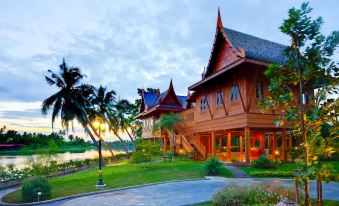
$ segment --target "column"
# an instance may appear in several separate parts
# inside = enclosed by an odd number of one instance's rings
[[[246,127],[244,128],[245,138],[245,159],[247,163],[250,163],[250,148],[251,150],[250,145],[250,128]]]
[[[282,159],[285,163],[287,160],[287,148],[286,133],[286,128],[283,128],[282,131],[282,153],[281,151],[282,155]]]
[[[231,158],[231,134],[232,133],[228,132],[227,139],[227,150],[229,161]]]
[[[268,155],[270,153],[271,149],[271,144],[270,140],[271,142],[270,135],[271,134],[267,134],[267,135],[268,149],[267,147],[268,151]]]
[[[239,138],[240,148],[240,158],[238,159],[242,158],[242,155],[244,154],[242,154],[244,150],[243,151],[242,144],[242,137],[241,134]]]
[[[173,137],[169,137],[170,143],[170,151],[172,154],[173,150]]]
[[[216,155],[216,142],[215,133],[213,130],[211,133],[211,155],[214,156]]]
[[[275,158],[276,157],[275,152],[277,149],[277,138],[276,131],[273,131],[273,144],[272,153],[272,157]]]
[[[164,152],[167,152],[167,140],[166,136],[162,139],[164,139],[163,141],[163,145],[164,149],[163,147]]]
[[[222,137],[223,136],[219,137],[219,152],[222,152]]]

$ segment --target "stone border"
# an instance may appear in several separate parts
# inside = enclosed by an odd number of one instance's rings
[[[67,200],[74,199],[79,197],[88,196],[99,194],[102,194],[110,192],[125,190],[130,189],[138,188],[155,185],[170,183],[178,182],[191,181],[209,180],[208,177],[204,177],[206,178],[187,179],[183,180],[174,180],[170,181],[158,182],[140,185],[131,186],[119,188],[105,190],[92,192],[79,194],[63,197],[38,202],[24,203],[19,204],[15,203],[7,203],[2,201],[3,197],[10,193],[8,193],[1,197],[0,201],[0,205],[7,206],[28,206],[32,205],[43,204],[61,201],[63,200]]]

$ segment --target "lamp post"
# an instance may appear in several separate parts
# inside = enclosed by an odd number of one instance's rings
[[[105,184],[103,183],[102,172],[102,159],[101,146],[102,140],[101,135],[101,131],[105,131],[106,127],[106,124],[100,122],[96,120],[93,124],[94,129],[97,130],[98,130],[99,136],[98,146],[99,160],[99,165],[98,178],[98,182],[96,186],[96,188],[101,188],[105,187]]]
[[[277,160],[279,155],[279,151],[277,150],[275,150],[276,163],[277,165]]]

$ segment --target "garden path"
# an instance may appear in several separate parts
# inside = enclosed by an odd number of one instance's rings
[[[233,177],[238,178],[247,178],[250,176],[247,173],[237,167],[230,165],[232,164],[225,163],[224,166],[227,169],[233,174]]]

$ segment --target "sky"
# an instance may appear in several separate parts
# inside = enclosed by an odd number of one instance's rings
[[[79,66],[87,77],[84,82],[97,86],[102,85],[115,90],[118,96],[133,101],[138,97],[136,88],[158,88],[162,91],[167,90],[171,77],[177,94],[187,95],[187,87],[200,80],[203,68],[207,65],[213,43],[216,25],[218,6],[220,8],[223,25],[229,28],[287,45],[291,44],[288,37],[280,32],[278,28],[286,17],[288,9],[294,6],[299,7],[303,1],[295,0],[285,0],[281,1],[263,0],[151,0],[144,1],[138,0],[42,0],[0,0],[0,124],[19,131],[38,132],[48,133],[52,131],[50,115],[42,116],[40,110],[41,102],[57,91],[45,83],[44,76],[49,68],[55,72],[64,57],[70,66]],[[314,9],[312,13],[313,17],[322,16],[325,22],[321,31],[326,35],[339,28],[338,22],[339,16],[339,0],[312,0],[309,5]],[[76,125],[74,133],[84,136],[81,128]],[[60,124],[55,124],[54,131],[61,130]],[[337,51],[335,59],[339,56]]]

